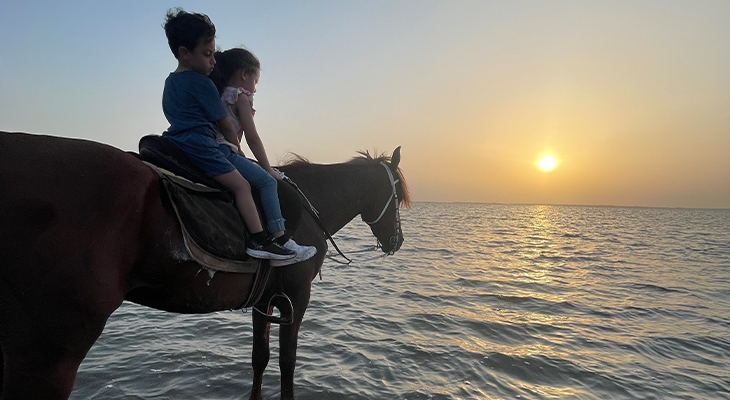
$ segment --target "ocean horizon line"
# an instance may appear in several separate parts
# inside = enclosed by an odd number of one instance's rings
[[[692,207],[670,206],[657,206],[635,205],[622,205],[600,204],[579,204],[557,203],[513,203],[491,202],[469,201],[443,201],[421,200],[413,200],[412,203],[458,204],[473,204],[496,205],[530,206],[544,206],[567,207],[584,207],[607,208],[628,208],[651,209],[655,209],[706,210],[730,211],[730,207]]]

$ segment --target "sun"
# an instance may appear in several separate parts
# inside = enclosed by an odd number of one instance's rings
[[[558,161],[554,156],[550,155],[544,155],[537,161],[536,166],[537,164],[538,168],[545,172],[551,171],[552,170],[557,166],[558,162]]]

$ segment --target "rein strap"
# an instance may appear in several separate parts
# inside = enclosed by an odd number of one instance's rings
[[[319,213],[306,196],[298,186],[292,179],[280,172],[283,179],[294,187],[304,199],[307,203],[308,207],[306,207],[307,210],[317,223],[320,228],[325,234],[327,239],[328,239],[339,254],[348,261],[347,264],[351,263],[353,261],[346,256],[345,256],[343,252],[339,249],[331,235],[320,218]]]

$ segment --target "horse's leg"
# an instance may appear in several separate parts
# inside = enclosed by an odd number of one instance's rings
[[[82,359],[46,359],[44,355],[32,354],[31,358],[22,348],[20,351],[6,352],[5,356],[8,366],[5,377],[6,383],[3,388],[2,400],[27,399],[31,398],[38,399],[67,399],[72,390],[77,370]]]
[[[252,361],[252,367],[254,372],[252,389],[251,391],[250,400],[262,400],[262,390],[263,374],[268,364],[270,356],[269,339],[270,329],[270,325],[265,316],[255,310],[252,311],[253,325],[253,338]],[[263,311],[271,313],[271,309]]]
[[[296,288],[296,296],[292,295],[293,313],[293,324],[280,326],[279,333],[279,346],[280,350],[279,365],[281,377],[281,400],[294,399],[294,374],[296,366],[298,339],[299,332],[304,315],[309,303],[311,292],[311,287],[308,281],[304,285],[300,284]]]
[[[280,326],[280,338],[279,342],[280,350],[279,365],[281,377],[281,400],[294,399],[294,375],[296,364],[296,356],[298,340],[298,335],[302,319],[301,317],[294,321],[289,325]]]
[[[3,369],[2,400],[25,399],[67,399],[72,391],[78,368],[88,351],[101,333],[105,324],[106,318],[91,318],[85,313],[64,306],[48,304],[43,311],[35,313],[29,312],[19,316],[14,320],[15,331],[4,330],[2,354],[4,365]]]
[[[0,400],[34,399],[67,399],[73,388],[78,368],[88,351],[102,332],[108,317],[123,300],[123,294],[119,289],[115,292],[99,284],[95,285],[102,288],[97,291],[91,284],[83,286],[92,288],[84,294],[74,290],[76,282],[67,281],[59,288],[48,288],[42,277],[34,276],[34,281],[17,287],[3,285],[4,281],[0,280],[0,345],[2,349],[2,378]],[[54,275],[50,282],[56,282],[61,279]]]

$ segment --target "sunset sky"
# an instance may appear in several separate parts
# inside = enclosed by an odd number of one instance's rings
[[[681,207],[730,207],[730,1],[309,1],[305,2],[191,1],[75,1],[0,0],[0,129],[89,139],[133,151],[142,135],[162,132],[169,126],[161,111],[161,96],[165,78],[176,66],[161,26],[167,9],[175,6],[209,15],[217,27],[217,44],[224,49],[243,44],[261,59],[262,71],[255,102],[257,126],[272,160],[283,160],[288,152],[295,152],[319,163],[342,162],[364,149],[390,152],[402,145],[402,166],[415,201],[439,201]],[[537,161],[546,154],[555,158],[555,168],[544,172]]]

